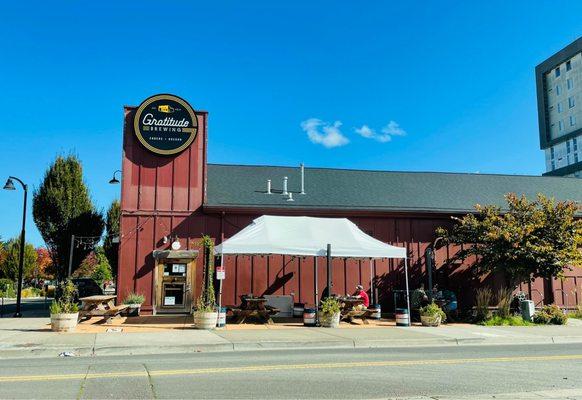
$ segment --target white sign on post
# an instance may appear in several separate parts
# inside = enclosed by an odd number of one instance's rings
[[[224,266],[217,266],[216,269],[216,279],[219,280],[224,280],[225,278],[225,270]]]

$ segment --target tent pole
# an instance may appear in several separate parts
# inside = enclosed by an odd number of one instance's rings
[[[410,301],[409,292],[408,271],[408,259],[406,256],[404,259],[405,267],[406,295],[407,306],[408,316],[408,326],[411,326],[411,322]]]
[[[327,294],[329,298],[332,294],[332,290],[331,288],[332,284],[331,267],[332,262],[331,261],[331,244],[327,244],[327,288],[328,292]]]
[[[370,296],[372,299],[372,304],[376,304],[376,302],[374,298],[374,294],[373,275],[373,262],[371,257],[370,260]]]

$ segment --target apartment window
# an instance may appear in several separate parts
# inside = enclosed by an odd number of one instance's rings
[[[560,132],[563,131],[564,127],[563,121],[561,120],[560,119],[558,126],[559,124],[559,130]]]
[[[573,88],[573,82],[571,78],[568,78],[567,81],[567,89],[570,90]]]
[[[567,61],[566,64],[566,70],[569,71],[570,71],[572,67],[571,66],[571,61]]]
[[[569,119],[570,126],[575,126],[576,124],[576,117],[574,116],[570,116]],[[576,142],[574,142],[575,144],[576,147]],[[576,140],[575,138],[574,141]]]
[[[554,147],[551,147],[550,149],[551,159],[553,160],[555,157],[555,152]]]
[[[577,142],[577,138],[573,138],[573,148],[575,152],[578,150]]]
[[[562,103],[558,102],[557,105],[557,109],[558,113],[561,113],[562,111]]]
[[[570,141],[566,141],[566,145],[567,153],[569,154],[571,151]]]
[[[560,85],[557,85],[556,88],[556,94],[557,96],[561,95],[561,89]]]
[[[574,153],[574,159],[575,163],[578,163],[579,162],[579,158],[578,153]]]
[[[570,97],[569,96],[568,101],[569,108],[573,108],[575,105],[575,101],[574,97]]]
[[[555,69],[555,77],[559,77],[560,75],[560,69],[559,67]]]
[[[551,167],[552,171],[556,169],[555,165],[555,161],[553,159],[551,162]]]

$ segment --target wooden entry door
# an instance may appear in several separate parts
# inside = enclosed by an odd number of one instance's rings
[[[168,259],[159,259],[156,265],[156,296],[155,313],[191,313],[192,308],[196,274],[194,270],[196,263],[192,260]]]

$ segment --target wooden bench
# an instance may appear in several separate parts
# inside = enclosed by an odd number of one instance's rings
[[[277,314],[280,310],[271,307],[262,310],[256,309],[250,309],[232,308],[228,309],[232,312],[233,317],[235,317],[234,324],[241,324],[248,318],[254,318],[258,319],[261,323],[274,324],[271,316]]]

